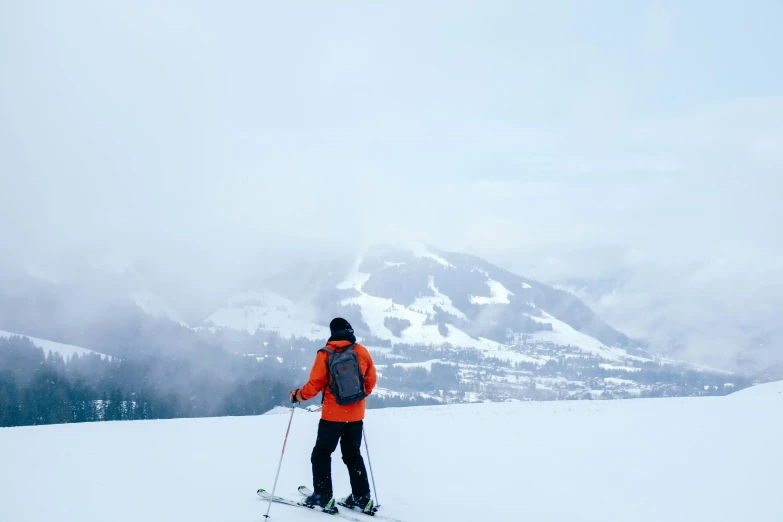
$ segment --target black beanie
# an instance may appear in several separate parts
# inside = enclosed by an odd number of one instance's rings
[[[353,333],[352,327],[348,321],[339,317],[332,320],[329,325],[331,334],[334,334],[335,332],[347,330]]]

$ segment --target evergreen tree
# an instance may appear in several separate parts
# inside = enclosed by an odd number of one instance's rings
[[[100,420],[105,421],[112,420],[107,417],[107,415],[109,404],[109,400],[105,391],[104,390],[102,398],[100,402],[100,406],[98,408],[99,416]]]
[[[123,404],[122,393],[119,387],[115,387],[110,394],[108,404],[106,408],[106,421],[112,421],[123,420]]]
[[[7,379],[0,375],[0,427],[14,426],[16,419],[14,402],[16,397],[15,382],[11,379]]]

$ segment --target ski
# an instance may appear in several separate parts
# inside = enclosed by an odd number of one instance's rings
[[[334,513],[325,512],[320,509],[316,509],[305,505],[298,502],[274,495],[260,488],[257,492],[258,496],[264,500],[291,506],[310,510],[317,513],[321,513],[328,516],[333,516],[354,522],[366,522],[366,519],[355,517],[338,511]]]
[[[352,512],[360,513],[366,516],[371,517],[375,519],[380,520],[387,522],[401,522],[403,521],[382,515],[377,515],[377,506],[374,513],[368,513],[358,508],[352,508],[345,505],[340,502],[337,502],[338,505],[343,507],[347,509],[351,509]],[[298,490],[300,494],[306,497],[312,494],[311,490],[305,486],[300,486]]]

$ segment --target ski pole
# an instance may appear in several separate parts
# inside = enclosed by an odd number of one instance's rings
[[[286,445],[295,410],[296,405],[292,406],[291,414],[286,432],[279,463],[272,491],[272,496],[274,496],[281,468]],[[269,519],[269,513],[271,509],[272,500],[270,499],[267,511],[263,518]]]
[[[368,443],[367,439],[366,432],[363,425],[362,427],[365,445],[366,452],[367,454],[370,471],[375,499],[377,503],[376,508],[380,508],[381,506],[377,493],[374,478],[374,474],[372,468],[371,460],[370,456]]]

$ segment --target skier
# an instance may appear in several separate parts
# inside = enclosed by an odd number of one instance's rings
[[[352,493],[339,504],[351,508],[357,507],[367,512],[374,511],[366,469],[360,450],[362,439],[366,397],[371,393],[376,383],[376,372],[369,350],[357,343],[352,326],[344,318],[334,318],[330,324],[330,337],[325,347],[318,351],[307,383],[301,388],[291,392],[291,403],[304,402],[322,392],[322,417],[319,423],[317,438],[311,457],[314,492],[303,501],[305,505],[334,511],[331,471],[331,456],[340,441],[343,462],[348,468]]]

